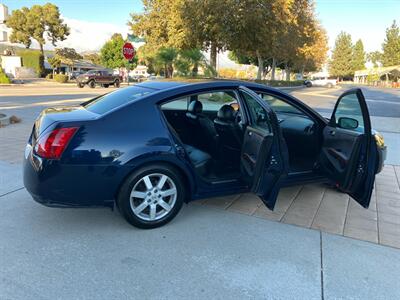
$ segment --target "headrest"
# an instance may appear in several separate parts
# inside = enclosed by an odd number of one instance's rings
[[[228,105],[223,105],[219,110],[217,114],[218,119],[225,120],[234,120],[234,114],[235,112],[232,106]]]
[[[189,105],[188,112],[189,112],[193,114],[198,114],[202,113],[203,107],[201,102],[197,100],[193,100],[195,101],[191,101]]]

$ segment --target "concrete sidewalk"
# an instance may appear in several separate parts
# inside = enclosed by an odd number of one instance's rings
[[[105,209],[57,209],[47,208],[35,203],[24,189],[18,190],[21,180],[14,165],[1,164],[0,199],[2,206],[0,213],[0,299],[125,299],[129,298],[148,299],[239,299],[247,298],[261,299],[400,299],[400,292],[397,280],[400,276],[400,251],[396,249],[294,226],[201,205],[188,204],[173,222],[163,227],[153,230],[139,230],[127,224],[118,213]]]

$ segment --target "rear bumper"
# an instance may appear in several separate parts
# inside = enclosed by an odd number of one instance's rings
[[[35,201],[46,206],[53,207],[95,207],[102,206],[113,207],[115,198],[121,181],[123,178],[122,170],[118,169],[110,170],[109,166],[68,165],[62,164],[58,161],[41,159],[32,152],[32,147],[28,144],[25,151],[25,157],[23,163],[23,177],[24,185]]]

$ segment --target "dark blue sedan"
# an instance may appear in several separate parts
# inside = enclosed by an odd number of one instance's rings
[[[248,82],[230,81],[176,82],[170,81],[149,81],[106,94],[86,102],[77,107],[61,107],[45,109],[36,120],[25,151],[24,170],[24,185],[35,200],[47,206],[70,207],[117,206],[127,221],[140,228],[154,228],[165,224],[175,217],[184,202],[210,197],[246,192],[258,194],[268,208],[273,210],[280,187],[313,182],[330,182],[348,194],[365,208],[369,205],[375,177],[383,166],[386,150],[382,137],[371,129],[369,113],[361,90],[355,89],[346,92],[339,98],[331,118],[325,119],[315,111],[290,95],[269,87]]]

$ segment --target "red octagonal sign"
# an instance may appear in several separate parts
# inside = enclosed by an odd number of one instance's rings
[[[125,59],[130,60],[134,58],[135,54],[135,50],[132,44],[127,42],[123,45],[123,54],[125,58]]]

